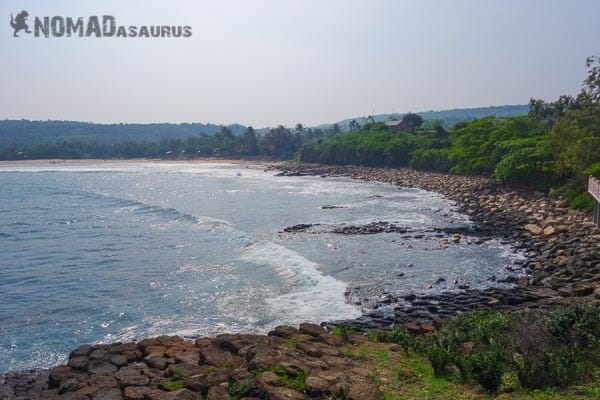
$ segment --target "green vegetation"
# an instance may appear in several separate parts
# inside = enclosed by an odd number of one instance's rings
[[[269,370],[274,373],[279,377],[278,384],[281,386],[296,390],[302,392],[306,390],[306,384],[305,380],[309,373],[309,372],[299,368],[294,369],[293,371],[280,365],[277,365],[270,368]]]
[[[427,356],[433,377],[466,383],[473,382],[479,384],[486,392],[496,392],[502,387],[509,387],[513,390],[540,390],[545,391],[598,381],[594,374],[600,365],[600,314],[597,308],[590,305],[574,305],[545,312],[529,312],[517,314],[498,311],[475,311],[449,319],[445,325],[430,337],[416,337],[402,329],[378,335],[378,339],[398,343],[414,351],[404,353],[412,358],[422,355]],[[410,368],[411,374],[424,372],[422,365],[415,365]],[[597,385],[588,388],[590,396],[598,391]]]
[[[353,327],[349,325],[345,325],[343,326],[333,327],[330,332],[334,335],[340,337],[345,341],[348,341],[349,335],[349,334],[354,332],[355,331],[354,327]]]
[[[184,386],[184,380],[187,376],[183,367],[178,367],[174,369],[173,375],[163,386],[166,390],[173,391],[181,390]]]
[[[194,124],[171,125],[163,124],[158,126],[165,128],[166,135],[161,136],[155,125],[104,125],[62,122],[0,121],[0,160],[42,159],[58,158],[69,159],[96,158],[145,158],[190,159],[209,156],[242,157],[259,157],[279,159],[290,159],[303,144],[339,133],[339,128],[334,127],[330,129],[306,128],[299,123],[294,130],[282,126],[257,132],[251,127],[246,128],[236,125],[231,127]],[[68,131],[62,135],[54,131],[63,126]],[[144,126],[148,127],[149,135],[142,135]],[[122,137],[118,137],[110,129],[123,133]],[[43,129],[48,124],[48,133]]]
[[[589,69],[589,75],[580,94],[576,97],[562,96],[555,102],[549,103],[534,99],[530,100],[530,110],[528,115],[499,118],[492,116],[456,123],[448,133],[441,121],[431,121],[421,127],[422,120],[413,114],[406,114],[403,119],[405,129],[397,132],[380,122],[367,121],[362,126],[354,121],[353,130],[347,133],[308,143],[301,147],[297,155],[298,161],[331,164],[355,164],[382,167],[410,167],[420,170],[448,172],[469,175],[492,175],[501,182],[543,189],[559,187],[557,194],[564,197],[573,208],[590,208],[593,203],[585,191],[588,174],[600,176],[600,57],[590,57],[586,64]]]
[[[245,397],[260,396],[260,391],[257,386],[256,380],[258,376],[267,371],[273,372],[278,378],[277,385],[303,392],[306,390],[306,379],[310,372],[299,368],[287,368],[281,365],[275,365],[265,369],[259,369],[250,371],[246,377],[230,382],[228,391],[232,400],[238,400]]]
[[[357,349],[353,346],[346,346],[342,351],[343,356],[354,360],[363,361],[367,359],[368,358],[367,349],[366,347],[362,346],[361,346]]]
[[[256,384],[256,376],[262,371],[257,370],[253,371],[250,371],[247,376],[238,380],[230,382],[228,391],[230,396],[232,400],[239,400],[245,397],[249,397],[258,394],[258,390]]]

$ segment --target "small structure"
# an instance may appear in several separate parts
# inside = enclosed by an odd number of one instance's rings
[[[600,224],[600,180],[590,175],[588,182],[588,191],[594,199],[594,221],[598,227]]]
[[[385,125],[393,131],[398,132],[404,131],[408,128],[405,122],[401,120],[392,120],[390,121],[385,122]]]

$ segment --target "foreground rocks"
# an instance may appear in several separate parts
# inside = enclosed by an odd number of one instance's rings
[[[192,343],[176,337],[161,337],[143,340],[138,343],[117,343],[109,345],[82,346],[71,353],[67,364],[56,367],[49,371],[37,371],[0,375],[0,399],[135,400],[225,400],[233,398],[282,400],[287,399],[328,399],[343,395],[349,400],[375,400],[383,398],[383,393],[368,379],[369,369],[360,368],[359,361],[344,356],[344,351],[352,342],[361,343],[366,339],[359,335],[351,335],[349,343],[329,333],[320,325],[302,324],[297,328],[286,326],[277,327],[267,335],[226,334],[211,338],[199,338]]]
[[[376,310],[356,321],[338,321],[337,324],[352,324],[363,329],[392,327],[404,321],[417,320],[424,321],[442,318],[478,307],[497,307],[511,309],[550,307],[560,304],[582,302],[600,305],[600,230],[596,227],[588,213],[568,209],[566,202],[561,199],[551,199],[539,192],[517,191],[499,184],[491,178],[461,176],[417,171],[408,169],[373,168],[354,166],[330,166],[287,163],[272,166],[284,176],[309,175],[328,177],[342,177],[384,182],[404,187],[414,187],[439,193],[456,203],[458,210],[468,215],[474,223],[477,235],[499,237],[525,252],[527,259],[521,266],[528,276],[514,280],[514,288],[510,290],[495,289],[476,291],[464,287],[462,294],[450,293],[434,296],[416,294],[407,299],[392,298],[384,293],[379,296],[384,300],[372,306]],[[341,228],[337,233],[352,234],[374,234],[382,232],[402,232],[404,228],[377,223],[370,226]],[[350,301],[353,293],[348,293]],[[309,226],[303,230],[314,229]]]

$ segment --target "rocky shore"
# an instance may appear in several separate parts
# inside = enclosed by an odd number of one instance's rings
[[[480,237],[497,237],[523,251],[526,259],[520,266],[527,275],[514,280],[514,287],[508,289],[492,288],[485,290],[470,290],[465,287],[463,291],[433,295],[415,293],[399,298],[387,293],[378,293],[371,301],[373,311],[355,320],[327,322],[327,326],[350,325],[362,330],[392,328],[404,323],[420,323],[408,325],[415,330],[427,331],[431,324],[454,314],[481,307],[488,307],[516,310],[526,308],[541,308],[576,302],[600,304],[600,230],[596,227],[588,213],[568,209],[566,203],[560,199],[550,199],[542,193],[518,191],[504,186],[489,178],[463,176],[416,171],[409,169],[394,169],[353,166],[332,166],[286,163],[271,166],[282,176],[300,176],[343,177],[388,183],[403,187],[413,187],[436,192],[455,202],[458,209],[469,216],[474,223],[474,234]],[[348,234],[391,232],[403,233],[406,229],[383,223],[374,226],[348,229]],[[349,291],[346,295],[350,302],[365,301],[357,299],[355,293]],[[457,232],[454,237],[460,239],[461,233]]]
[[[354,349],[368,341],[365,336],[352,334],[346,339],[331,334],[320,326],[306,323],[297,327],[279,326],[266,335],[226,334],[211,338],[199,338],[192,342],[175,337],[161,337],[143,340],[137,343],[118,343],[107,345],[84,345],[71,352],[68,363],[46,371],[37,371],[0,375],[0,399],[23,400],[35,399],[94,400],[212,400],[246,399],[294,400],[343,398],[349,400],[380,400],[384,395],[370,377],[375,372],[366,366],[367,362],[363,357],[352,357]],[[398,346],[380,343],[378,351],[399,352]]]

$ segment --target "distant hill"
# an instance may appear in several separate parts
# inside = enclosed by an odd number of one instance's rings
[[[222,125],[194,123],[170,124],[165,123],[155,124],[102,124],[67,121],[0,120],[0,148],[24,147],[61,141],[97,142],[107,144],[126,142],[156,142],[166,139],[181,139],[205,133],[213,134],[221,129]],[[238,124],[228,125],[235,136],[241,134],[247,127]]]
[[[443,120],[444,124],[447,128],[451,127],[458,122],[464,120],[471,120],[492,115],[499,117],[508,117],[527,114],[529,111],[529,105],[505,105],[501,106],[495,106],[472,108],[455,109],[438,111],[415,112],[423,117],[426,121],[431,120]],[[377,122],[384,121],[394,118],[400,119],[405,114],[399,113],[394,113],[390,114],[380,114],[372,116]],[[366,117],[362,116],[343,120],[336,123],[344,130],[347,130],[351,121],[355,120],[360,123]],[[322,125],[323,128],[331,126],[331,124]]]
[[[170,124],[166,123],[148,124],[103,124],[69,121],[60,121],[0,120],[0,149],[23,148],[44,144],[52,144],[63,141],[82,142],[95,142],[103,144],[110,144],[128,142],[157,142],[170,139],[182,139],[203,134],[211,135],[219,131],[224,125],[193,123]],[[462,120],[470,120],[490,115],[501,117],[513,116],[526,114],[529,110],[528,105],[507,105],[487,107],[419,112],[425,120],[443,120],[446,127],[450,127]],[[401,118],[403,114],[381,114],[373,116],[376,121],[385,121],[391,118]],[[364,117],[348,118],[337,123],[344,130],[348,130],[350,122],[354,119],[358,122],[362,122]],[[239,124],[227,125],[234,135],[241,135],[247,127]],[[268,132],[268,128],[256,129],[257,135],[262,135]],[[320,125],[319,128],[329,128],[332,124]]]

